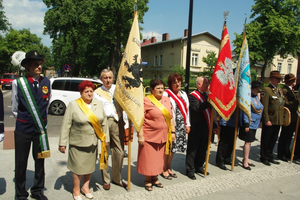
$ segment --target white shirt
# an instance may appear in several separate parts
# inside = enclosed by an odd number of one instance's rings
[[[94,96],[92,96],[96,99],[101,101],[103,105],[104,110],[107,117],[110,118],[110,117],[113,118],[115,114],[115,111],[113,102],[110,102],[105,99],[95,92],[94,91]],[[102,89],[109,92],[114,96],[115,87],[117,87],[113,84],[109,90],[108,89],[104,87],[104,85],[101,86]]]

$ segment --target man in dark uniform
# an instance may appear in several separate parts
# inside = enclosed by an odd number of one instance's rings
[[[2,91],[1,78],[0,79],[0,141],[1,143],[4,139],[4,106],[3,95]]]
[[[44,189],[45,179],[44,158],[41,158],[40,153],[43,150],[40,148],[44,147],[44,142],[40,144],[40,136],[44,139],[43,141],[47,140],[44,128],[47,124],[47,109],[50,97],[50,83],[49,79],[41,77],[42,69],[42,64],[45,62],[44,55],[40,55],[37,51],[31,51],[25,54],[25,59],[22,60],[21,65],[27,70],[28,74],[26,78],[22,77],[13,81],[12,86],[12,110],[13,114],[16,119],[15,138],[15,187],[17,199],[27,199],[28,193],[26,190],[26,174],[29,151],[30,151],[31,143],[33,143],[33,156],[35,163],[35,171],[33,188],[31,186],[31,197],[34,199],[43,200],[47,200],[47,198],[42,191]],[[31,114],[33,110],[40,113],[40,117]],[[31,100],[32,104],[28,104],[29,100]],[[35,122],[40,122],[39,124]]]
[[[188,136],[187,152],[186,159],[186,174],[190,179],[195,180],[196,178],[194,174],[195,172],[197,173],[204,174],[204,170],[203,165],[205,161],[208,142],[209,127],[210,121],[209,123],[211,111],[210,110],[211,106],[207,100],[208,95],[207,95],[209,83],[208,79],[204,77],[198,77],[196,81],[197,90],[193,92],[188,96],[190,104],[189,108],[190,110],[191,126],[191,130]],[[207,171],[207,175],[209,174]]]
[[[278,137],[279,130],[283,122],[284,98],[282,91],[278,86],[282,78],[279,71],[270,71],[270,83],[267,87],[263,88],[261,95],[261,101],[264,106],[262,121],[261,147],[260,152],[261,156],[260,159],[263,164],[270,166],[270,163],[276,164],[280,164],[279,162],[274,160],[273,151],[275,145]]]
[[[285,101],[284,106],[288,108],[290,110],[291,116],[291,121],[290,125],[286,126],[282,126],[280,137],[278,143],[278,151],[277,158],[283,161],[287,162],[291,157],[291,155],[290,146],[294,131],[295,131],[297,118],[297,111],[299,102],[297,97],[293,91],[293,87],[295,86],[296,76],[295,78],[294,74],[290,73],[291,74],[286,74],[284,78],[285,84],[283,87],[282,91],[284,96]]]

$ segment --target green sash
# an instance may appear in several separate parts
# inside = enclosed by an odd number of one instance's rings
[[[152,94],[146,96],[162,113],[165,119],[168,126],[168,133],[167,137],[166,146],[165,154],[168,155],[170,154],[170,150],[172,149],[172,132],[171,134],[172,129],[171,120],[171,116],[169,112],[165,107],[165,106],[160,103]]]
[[[47,130],[46,129],[40,113],[38,107],[34,98],[31,90],[26,77],[22,77],[18,79],[17,78],[17,82],[23,95],[27,105],[29,111],[34,121],[35,125],[37,129],[40,134],[40,138],[39,136],[40,142],[41,151],[42,152],[38,153],[38,159],[43,159],[49,157],[50,157],[50,151],[47,134]]]

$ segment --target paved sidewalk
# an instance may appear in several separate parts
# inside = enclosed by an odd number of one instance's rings
[[[149,192],[144,189],[144,177],[136,172],[137,147],[136,134],[132,146],[131,173],[131,188],[129,192],[118,186],[112,184],[110,190],[106,191],[102,188],[101,175],[98,163],[95,171],[92,176],[90,188],[96,199],[165,199],[250,199],[300,199],[300,164],[282,162],[278,165],[266,166],[259,162],[259,140],[252,143],[250,158],[256,166],[250,171],[244,169],[240,166],[236,166],[233,171],[228,170],[224,171],[215,166],[215,158],[217,147],[214,143],[211,146],[210,159],[208,167],[210,175],[205,177],[196,175],[197,180],[191,180],[185,176],[185,154],[177,153],[174,157],[172,165],[174,172],[178,174],[178,179],[168,180],[158,177],[164,186],[163,189],[153,187],[153,192]],[[46,182],[44,194],[51,200],[72,200],[72,190],[73,186],[72,175],[66,166],[67,154],[63,154],[58,151],[58,137],[50,137],[51,157],[46,159]],[[2,150],[3,143],[0,143],[0,199],[14,199],[15,192],[14,181],[14,150]],[[31,154],[28,161],[27,180],[27,187],[29,192],[33,182],[34,164]],[[243,141],[237,139],[236,152],[237,157],[236,162],[240,164],[242,157],[242,151]],[[125,181],[127,181],[128,158],[125,158],[122,176]],[[257,130],[257,138],[260,138],[260,129]]]

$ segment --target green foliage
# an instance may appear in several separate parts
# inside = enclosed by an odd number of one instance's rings
[[[62,1],[58,0],[43,0],[49,9],[45,15],[44,22],[45,26],[44,33],[49,34],[53,41],[53,55],[57,66],[61,68],[67,63],[71,66],[73,76],[83,75],[84,76],[99,76],[102,69],[110,67],[114,72],[118,71],[123,49],[126,44],[133,20],[134,6],[135,0],[130,0],[126,1],[120,0],[66,0]],[[143,23],[143,17],[145,12],[149,9],[146,5],[149,0],[138,0],[139,23]]]
[[[44,46],[41,42],[41,38],[39,38],[36,34],[32,34],[29,29],[25,29],[19,30],[10,29],[5,35],[5,37],[1,38],[0,55],[0,59],[1,73],[8,72],[18,72],[18,66],[12,66],[11,61],[11,57],[15,51],[22,51],[27,52],[32,50],[36,50],[40,53],[45,55],[46,57],[45,56],[46,61],[48,60],[47,59],[51,60],[50,57],[51,57],[49,48]],[[44,64],[43,69],[47,69],[49,65],[50,66],[51,66],[51,62],[47,62]]]
[[[257,79],[257,74],[255,70],[250,70],[251,76],[251,81],[256,81]]]
[[[291,52],[295,56],[300,44],[300,6],[299,1],[291,0],[255,0],[255,5],[252,6],[252,10],[251,19],[253,19],[246,27],[246,33],[249,47],[250,55],[249,55],[251,63],[262,62],[264,63],[261,76],[263,81],[266,67],[270,65],[275,55],[278,54],[284,58]],[[234,41],[234,45],[237,49],[233,50],[237,53],[241,50],[239,49],[242,44],[242,36],[236,35],[236,40]]]
[[[6,15],[5,17],[5,12],[3,10],[4,8],[2,3],[3,1],[4,0],[0,0],[0,32],[3,32],[8,30],[10,26],[10,23],[8,21]]]
[[[215,66],[217,61],[216,52],[213,51],[211,52],[206,56],[208,57],[204,57],[203,56],[202,61],[207,64],[207,66],[209,69],[209,71],[213,71],[213,70]]]
[[[174,67],[173,65],[170,71],[170,74],[177,73],[181,75],[184,80],[185,78],[185,71],[184,67],[179,65],[175,65]]]
[[[207,64],[208,70],[204,71],[199,73],[200,76],[204,76],[208,78],[210,80],[212,76],[213,71],[217,61],[216,53],[214,51],[210,52],[207,56],[208,57],[203,57],[202,60],[204,62]]]
[[[151,79],[143,79],[143,87],[149,86]]]

